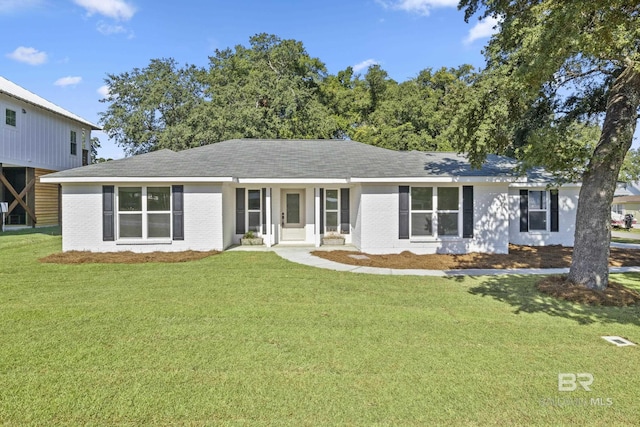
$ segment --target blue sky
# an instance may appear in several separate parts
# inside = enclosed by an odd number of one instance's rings
[[[457,0],[327,0],[320,2],[285,0],[240,0],[230,1],[184,0],[177,2],[142,0],[0,0],[0,24],[3,40],[0,56],[0,75],[95,124],[106,105],[99,102],[107,73],[120,73],[145,66],[154,58],[174,58],[181,64],[208,65],[208,58],[218,49],[248,44],[249,36],[264,32],[302,41],[309,54],[322,60],[331,74],[351,66],[364,74],[367,64],[379,63],[397,82],[412,78],[425,68],[453,67],[466,63],[482,68],[484,61],[481,51],[492,30],[493,22],[464,22],[463,13],[457,10]],[[101,141],[100,157],[123,158],[123,152],[101,132],[93,132]]]

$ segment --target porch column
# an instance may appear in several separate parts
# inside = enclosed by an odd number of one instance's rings
[[[272,223],[271,189],[272,188],[268,187],[266,189],[266,201],[265,199],[266,205],[265,209],[266,215],[266,247],[269,248],[272,246]]]
[[[315,247],[320,247],[321,240],[320,219],[320,202],[321,204],[320,195],[320,188],[315,186],[314,191],[315,201],[314,206],[315,210],[314,219],[314,233]]]

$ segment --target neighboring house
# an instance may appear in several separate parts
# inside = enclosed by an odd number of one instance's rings
[[[59,188],[57,184],[41,183],[40,178],[49,173],[77,167],[90,163],[91,149],[91,131],[101,129],[93,124],[34,94],[0,76],[0,202],[7,202],[9,210],[5,215],[6,225],[27,226],[59,225]]]
[[[399,152],[351,141],[335,140],[243,140],[227,141],[178,152],[164,150],[57,173],[44,177],[43,181],[62,184],[63,250],[114,251],[130,250],[137,252],[199,250],[223,250],[237,243],[248,230],[263,237],[267,246],[278,244],[305,244],[319,246],[323,235],[342,234],[347,242],[368,253],[397,253],[407,250],[416,253],[508,253],[509,243],[532,245],[573,245],[575,217],[579,187],[575,184],[549,189],[550,178],[539,170],[519,178],[514,171],[517,165],[513,159],[491,155],[480,170],[473,169],[464,157],[453,153]]]
[[[624,215],[628,214],[632,214],[636,219],[640,218],[640,190],[638,181],[630,183],[619,183],[614,194],[612,205],[612,220],[614,215],[618,217],[618,224],[614,224],[618,226],[620,222],[619,217],[624,218]]]

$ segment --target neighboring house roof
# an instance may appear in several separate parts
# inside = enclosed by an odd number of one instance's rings
[[[101,128],[94,124],[37,95],[8,80],[0,75],[0,92],[12,97],[36,106],[84,124],[91,128],[93,130],[101,130]]]
[[[626,196],[617,196],[613,198],[613,204],[619,204],[636,203],[640,203],[640,196],[638,195],[628,195]]]
[[[432,178],[437,177],[478,179],[482,177],[512,181],[517,179],[517,161],[504,156],[490,155],[480,169],[473,169],[467,159],[462,155],[454,153],[408,151],[394,151],[353,141],[339,140],[272,140],[241,139],[221,142],[178,152],[164,150],[117,160],[59,172],[48,176],[53,182],[74,181],[116,178],[206,178],[228,180],[309,180],[318,179],[332,180],[371,181],[383,179],[407,180]],[[527,175],[528,181],[549,181],[551,177],[539,170]]]

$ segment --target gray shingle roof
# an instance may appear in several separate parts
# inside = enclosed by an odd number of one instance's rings
[[[419,178],[435,176],[444,177],[516,177],[516,160],[507,157],[490,155],[481,169],[473,169],[464,156],[454,153],[412,151],[408,152],[390,150],[353,141],[337,140],[265,140],[241,139],[225,141],[179,152],[164,150],[113,161],[60,172],[50,175],[51,178],[140,177],[148,178],[157,177],[222,177],[264,179],[333,179],[366,178]]]

